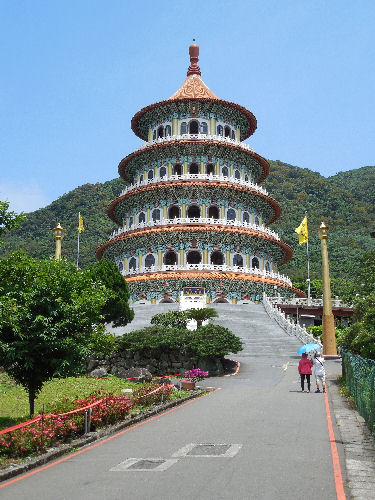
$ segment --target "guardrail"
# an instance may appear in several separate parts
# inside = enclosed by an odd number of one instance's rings
[[[224,226],[239,227],[253,230],[272,237],[278,241],[280,241],[279,235],[274,231],[263,225],[258,225],[237,220],[217,219],[200,217],[198,218],[186,218],[178,217],[180,218],[153,220],[146,222],[136,223],[128,226],[124,226],[116,230],[114,230],[109,239],[112,239],[124,233],[138,229],[149,228],[159,226],[181,225],[196,224],[220,226]]]
[[[304,306],[323,307],[323,299],[311,298],[310,299],[304,298],[297,298],[275,297],[268,297],[268,301],[272,304],[292,305],[299,306]],[[351,304],[346,304],[343,300],[336,299],[332,299],[332,307],[343,307],[350,308],[354,306]]]
[[[279,309],[276,304],[274,304],[268,299],[270,299],[264,292],[263,297],[263,303],[264,307],[270,318],[274,319],[279,325],[288,335],[297,337],[303,344],[308,343],[314,343],[318,344],[322,347],[321,341],[313,336],[314,335],[309,334],[304,326],[302,327],[298,324],[291,321],[288,316]]]

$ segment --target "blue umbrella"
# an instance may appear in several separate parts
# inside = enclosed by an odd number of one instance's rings
[[[319,344],[313,343],[307,343],[309,344],[305,344],[298,349],[297,354],[307,353],[311,351],[317,350],[321,350],[321,346]]]

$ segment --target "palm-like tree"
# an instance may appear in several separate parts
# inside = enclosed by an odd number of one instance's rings
[[[216,317],[218,317],[218,315],[215,309],[211,308],[203,308],[201,309],[190,309],[186,311],[186,314],[189,319],[194,319],[197,323],[197,327],[198,329],[201,325],[202,327],[203,322],[209,319]]]

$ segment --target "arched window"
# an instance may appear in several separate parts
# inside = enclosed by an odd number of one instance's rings
[[[253,257],[252,260],[252,268],[260,269],[259,268],[259,259],[257,257]]]
[[[154,172],[151,168],[148,172],[148,178],[149,180],[153,179],[154,175]]]
[[[131,257],[129,260],[129,271],[137,269],[136,268],[136,259],[135,257]]]
[[[233,129],[231,133],[231,137],[234,141],[236,139],[235,132]]]
[[[187,213],[187,217],[190,218],[199,218],[200,216],[200,210],[199,206],[195,205],[192,205],[188,207]]]
[[[176,205],[172,205],[174,206],[169,207],[168,216],[169,219],[179,218],[180,216],[180,208]]]
[[[140,183],[144,182],[143,181],[143,175],[140,175],[139,180]]]
[[[270,263],[267,261],[265,264],[265,270],[268,272],[270,272]]]
[[[255,225],[260,225],[260,221],[258,216],[256,216],[254,220]]]
[[[156,140],[156,133],[157,135],[156,128],[153,132],[153,140]]]
[[[139,215],[138,219],[139,223],[145,223],[146,221],[146,216],[144,212],[141,212]]]
[[[245,182],[249,182],[249,178],[247,174],[245,174],[244,178]]]
[[[181,135],[184,134],[188,133],[187,132],[187,124],[186,122],[182,122],[180,127],[180,131]]]
[[[187,252],[187,263],[190,264],[199,264],[201,261],[201,255],[199,251],[194,250]]]
[[[173,265],[177,264],[177,255],[174,251],[170,250],[169,250],[165,253],[164,258],[164,264],[167,265]]]
[[[230,137],[231,133],[230,127],[229,126],[225,126],[224,131],[225,138],[226,137]]]
[[[167,172],[165,167],[163,166],[162,166],[159,171],[159,176],[161,177],[165,177]]]
[[[154,265],[155,265],[155,258],[153,254],[149,253],[145,258],[145,267],[150,267]]]
[[[182,174],[182,168],[181,164],[175,164],[173,168],[173,174],[176,175],[181,176]]]
[[[208,210],[208,217],[211,218],[215,219],[219,219],[219,208],[217,206],[211,205]]]
[[[206,134],[208,133],[208,129],[207,122],[201,122],[200,129],[201,134]]]
[[[250,216],[248,212],[243,212],[243,217],[242,215],[243,222],[250,223]]]
[[[192,174],[198,174],[199,172],[199,167],[197,163],[191,163],[189,167],[189,173]]]
[[[206,173],[209,175],[214,175],[215,173],[215,168],[214,164],[210,163],[208,163],[206,167]]]
[[[158,129],[157,134],[159,139],[160,138],[164,137],[164,128],[163,126],[159,126]]]
[[[119,260],[118,265],[119,271],[122,272],[123,270],[124,265],[123,267],[123,261],[121,260]]]
[[[133,216],[130,216],[129,219],[129,226],[132,226],[134,222]]]
[[[236,218],[236,213],[234,209],[233,208],[229,208],[227,211],[227,220],[235,220]]]
[[[239,180],[240,180],[241,176],[240,172],[237,168],[234,173],[234,177]]]
[[[243,259],[242,255],[241,255],[237,253],[237,254],[234,255],[233,260],[233,266],[243,267]]]
[[[171,127],[170,125],[166,125],[165,130],[165,136],[171,136]]]
[[[220,125],[218,125],[217,128],[217,135],[223,136],[224,132],[223,131],[223,127]]]
[[[211,257],[210,258],[211,264],[216,265],[223,265],[224,263],[224,256],[222,252],[217,250],[211,253]]]
[[[152,213],[152,220],[155,222],[160,220],[160,209],[156,208],[158,209],[154,209]]]
[[[228,169],[225,165],[222,169],[222,175],[226,177],[228,177]]]
[[[192,134],[198,134],[199,130],[199,125],[198,121],[194,120],[192,120],[189,124],[189,133]]]

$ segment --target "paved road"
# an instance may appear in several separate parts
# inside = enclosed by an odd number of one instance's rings
[[[9,499],[118,499],[270,499],[336,499],[332,464],[323,394],[300,393],[297,369],[298,358],[294,354],[299,343],[262,318],[263,309],[253,309],[247,320],[247,328],[242,327],[239,313],[231,327],[244,338],[247,347],[240,357],[241,367],[238,376],[209,379],[209,384],[221,388],[215,392],[130,430],[98,446],[0,490],[0,498]],[[339,364],[328,361],[328,371],[338,371]],[[129,462],[130,458],[143,460],[143,462]],[[265,341],[257,340],[260,331]],[[255,342],[259,344],[257,351],[253,351]],[[221,320],[226,322],[224,309]]]

